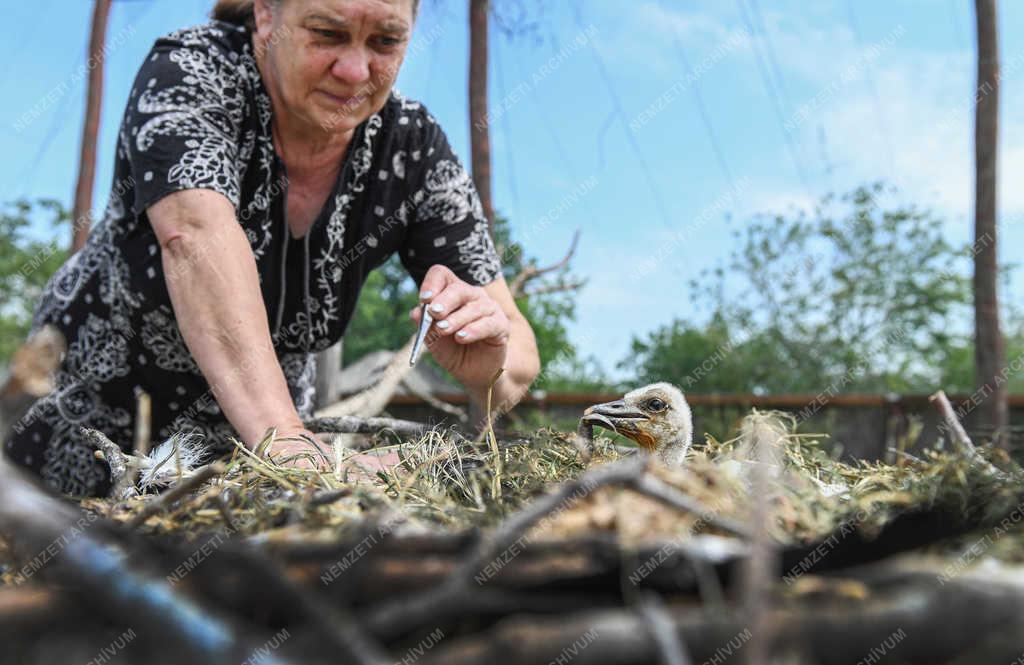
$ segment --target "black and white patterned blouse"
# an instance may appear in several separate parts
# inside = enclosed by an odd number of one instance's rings
[[[231,200],[255,257],[275,350],[300,416],[311,415],[315,378],[314,354],[341,339],[367,274],[395,252],[418,284],[432,264],[444,264],[469,283],[483,285],[500,275],[500,265],[471,179],[451,149],[441,128],[422,105],[393,92],[382,110],[362,123],[355,131],[335,188],[306,237],[293,239],[284,216],[288,180],[271,141],[271,105],[253,57],[249,30],[237,25],[216,21],[173,33],[157,41],[137,75],[119,133],[113,187],[103,219],[94,228],[84,249],[72,256],[49,281],[33,321],[33,329],[52,322],[65,334],[69,345],[52,394],[37,401],[6,444],[8,457],[40,473],[46,482],[65,492],[81,495],[104,491],[108,483],[106,466],[95,461],[78,428],[98,428],[127,450],[131,446],[137,386],[152,395],[152,433],[157,442],[181,430],[203,433],[210,451],[223,450],[229,436],[238,436],[217,405],[216,396],[183,342],[169,298],[160,247],[144,211],[164,195],[182,189],[209,188]]]

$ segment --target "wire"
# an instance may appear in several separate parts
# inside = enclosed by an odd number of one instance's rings
[[[749,0],[753,16],[757,23],[759,33],[764,41],[767,57],[771,70],[774,74],[775,79],[782,98],[787,115],[791,112],[792,106],[789,101],[790,97],[787,90],[781,68],[780,69],[770,36],[767,30],[759,4],[758,0]]]
[[[28,29],[24,30],[22,38],[16,47],[11,51],[15,54],[23,53],[26,46],[35,41],[36,35],[39,29],[45,22],[40,20],[30,20]],[[31,7],[30,11],[33,16],[49,16],[50,5],[54,3],[50,0],[44,7]],[[10,72],[17,63],[14,57],[7,60],[7,65],[0,73],[0,82],[4,82]]]
[[[41,161],[52,143],[62,130],[73,128],[75,124],[67,122],[67,118],[60,107],[54,107],[50,125],[47,129],[43,139],[40,143],[34,157],[25,170],[25,176],[22,180],[22,187],[18,198],[24,198],[34,186]],[[74,97],[68,100],[65,105],[74,108],[79,107],[84,98],[85,86],[80,86],[72,93]]]
[[[883,139],[885,151],[891,177],[895,176],[895,165],[893,156],[891,135],[883,114],[881,102],[874,79],[870,62],[865,62],[865,80],[872,98],[872,103],[877,122]],[[857,22],[852,2],[847,0],[846,5],[848,23],[857,43],[859,51],[864,52],[864,43]]]
[[[501,117],[502,130],[505,138],[505,153],[508,163],[507,167],[510,192],[516,217],[518,218],[521,213],[520,201],[517,183],[514,156],[514,150],[512,144],[512,135],[509,118],[510,112],[502,112]],[[506,100],[506,91],[503,62],[501,55],[501,50],[497,42],[493,50],[494,54],[496,81],[501,101]]]
[[[755,37],[752,41],[758,69],[774,110],[777,121],[795,170],[803,187],[810,197],[810,190],[804,169],[800,160],[798,148],[792,136],[785,128],[785,116],[779,94],[772,81],[770,73],[756,36],[757,32],[749,14],[742,0],[735,0],[742,18],[749,32]]]
[[[563,168],[573,183],[580,184],[582,180],[574,167],[566,149],[551,119],[548,108],[542,104],[534,93],[525,96],[530,99],[544,128],[549,136],[550,143],[559,159]],[[591,219],[596,220],[601,219],[591,207],[588,197],[582,197],[582,201]],[[526,78],[521,59],[513,59],[519,71],[520,79],[525,80]]]
[[[737,191],[734,179],[723,150],[720,145],[712,124],[711,119],[701,94],[699,80],[695,77],[691,90],[700,116],[717,162],[724,176],[732,191]],[[677,37],[673,36],[673,43],[678,55],[686,71],[690,73],[694,71]]]
[[[660,192],[657,187],[651,170],[639,144],[635,136],[628,128],[628,121],[622,103],[616,92],[604,62],[597,49],[589,49],[593,56],[599,72],[611,99],[614,111],[626,131],[627,139],[640,165],[663,224],[671,231],[675,232],[676,230],[671,222],[671,218]],[[577,24],[581,31],[586,29],[577,2],[572,2],[571,7]]]

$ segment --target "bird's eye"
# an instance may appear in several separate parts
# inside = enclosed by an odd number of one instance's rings
[[[667,406],[666,402],[658,398],[653,398],[646,403],[647,408],[652,411],[659,412],[665,410]]]

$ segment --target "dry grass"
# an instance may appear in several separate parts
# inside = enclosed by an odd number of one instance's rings
[[[224,528],[265,541],[333,539],[373,517],[400,514],[411,529],[454,530],[491,527],[555,483],[580,475],[586,468],[568,434],[542,428],[525,439],[477,444],[449,431],[431,431],[420,439],[376,449],[397,454],[401,464],[372,478],[344,470],[328,473],[282,466],[240,447],[228,462],[224,474],[188,499],[146,521],[145,530],[188,535]],[[1011,509],[1024,489],[1024,483],[997,479],[965,457],[951,452],[930,451],[918,458],[903,455],[895,465],[876,462],[845,463],[832,458],[822,446],[823,435],[797,433],[796,423],[783,414],[754,412],[735,438],[723,442],[710,437],[693,451],[684,470],[657,470],[658,475],[715,513],[747,521],[754,501],[768,501],[773,511],[772,534],[782,543],[808,542],[823,537],[845,522],[869,534],[906,510],[935,507],[965,516],[990,517]],[[698,515],[686,515],[624,489],[609,487],[594,493],[548,520],[535,536],[560,537],[598,530],[614,531],[627,543],[709,531]],[[750,497],[747,481],[756,459],[775,459],[779,479],[768,497]],[[85,505],[127,522],[150,497],[115,502],[89,499]],[[616,460],[624,453],[608,439],[597,437],[590,466]],[[1019,480],[1024,476],[1011,460],[999,455],[990,460]],[[754,457],[753,446],[770,445],[772,455]]]

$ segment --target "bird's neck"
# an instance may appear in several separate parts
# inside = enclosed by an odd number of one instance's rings
[[[692,442],[692,424],[688,423],[679,429],[677,436],[673,440],[667,441],[657,450],[657,453],[663,463],[670,468],[677,468],[683,466],[687,454]]]

